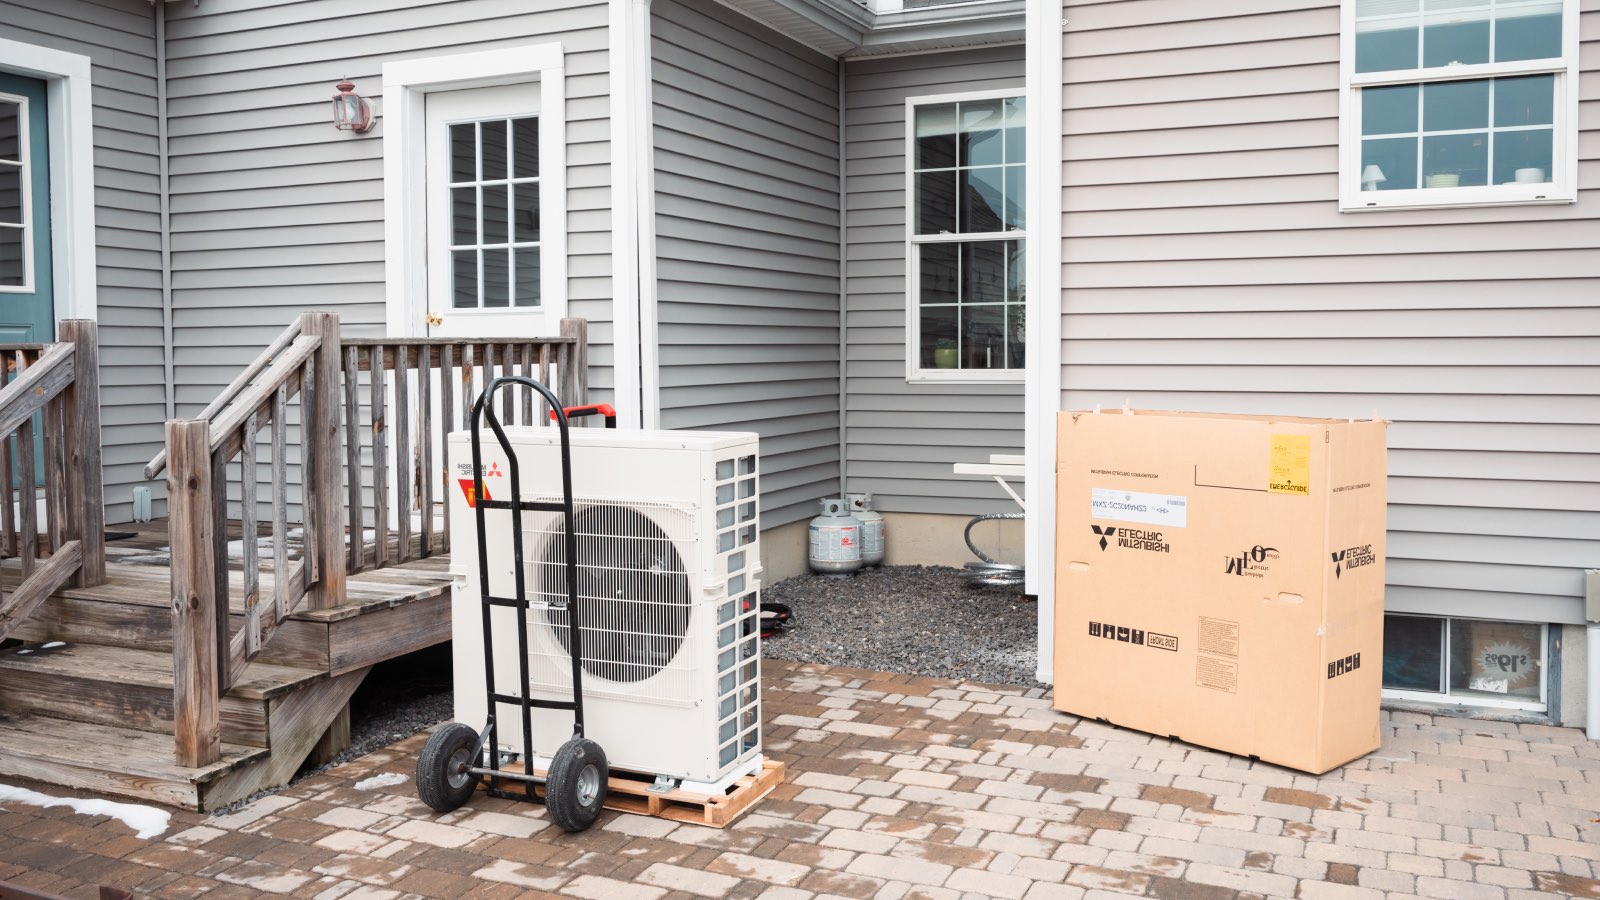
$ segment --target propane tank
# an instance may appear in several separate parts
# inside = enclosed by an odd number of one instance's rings
[[[862,522],[862,558],[864,566],[880,566],[886,557],[886,533],[884,515],[872,509],[872,495],[869,493],[847,494],[849,513]]]
[[[861,539],[862,535],[862,522],[849,513],[843,498],[828,498],[820,501],[821,514],[809,522],[809,544],[808,563],[814,571],[832,577],[847,577],[862,567]]]

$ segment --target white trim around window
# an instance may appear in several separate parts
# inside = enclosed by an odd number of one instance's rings
[[[1456,62],[1426,67],[1426,58],[1417,58],[1418,68],[1357,72],[1357,0],[1346,0],[1341,4],[1340,95],[1341,132],[1339,178],[1340,209],[1346,212],[1403,209],[1570,203],[1577,199],[1579,56],[1579,0],[1484,0],[1450,11],[1459,20],[1439,23],[1448,26],[1479,20],[1488,22],[1492,34],[1502,8],[1512,14],[1536,7],[1561,6],[1560,57],[1500,62]],[[1542,165],[1510,172],[1497,172],[1492,159],[1487,162],[1483,185],[1451,186],[1447,182],[1421,183],[1453,175],[1425,177],[1424,141],[1459,136],[1491,135],[1490,153],[1496,139],[1524,131],[1545,131],[1545,127],[1503,127],[1492,121],[1463,128],[1428,130],[1419,109],[1416,125],[1392,136],[1401,142],[1414,139],[1419,160],[1415,170],[1401,174],[1398,190],[1390,174],[1364,160],[1363,139],[1375,140],[1364,128],[1363,97],[1376,89],[1418,86],[1418,106],[1427,87],[1463,82],[1486,83],[1485,93],[1492,92],[1498,80],[1527,76],[1552,77],[1549,170]],[[1392,15],[1409,22],[1412,12],[1404,10]],[[1383,181],[1362,182],[1368,176],[1382,176]],[[1418,35],[1425,19],[1418,12]]]
[[[541,237],[541,294],[545,322],[552,334],[567,310],[565,88],[563,48],[560,43],[549,42],[490,50],[384,63],[382,106],[385,219],[386,324],[389,337],[426,335],[427,289],[426,155],[424,102],[426,93],[537,81],[540,89],[541,221],[553,225]]]
[[[93,109],[91,94],[91,62],[90,57],[0,38],[0,57],[5,71],[46,81],[51,201],[52,212],[53,300],[56,319],[97,319],[96,231],[95,227]]]
[[[1024,272],[1033,251],[1029,228],[990,232],[918,235],[916,230],[919,213],[916,185],[916,115],[918,108],[940,104],[990,100],[1027,100],[1023,88],[993,90],[908,97],[905,103],[905,212],[906,379],[911,383],[1020,383],[1025,381],[1026,368],[930,368],[921,366],[920,265],[920,246],[941,243],[967,243],[983,241],[1019,241],[1022,247]],[[1026,208],[1023,215],[1024,223],[1033,222],[1034,209]],[[1024,153],[1025,172],[1031,174],[1033,166]],[[1029,145],[1025,126],[1024,145]],[[1025,108],[1025,117],[1033,114]]]

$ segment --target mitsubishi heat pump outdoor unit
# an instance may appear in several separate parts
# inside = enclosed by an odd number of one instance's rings
[[[586,735],[604,747],[612,767],[707,792],[724,790],[740,777],[760,770],[758,445],[756,434],[684,431],[634,431],[572,427],[570,451],[582,633],[582,686]],[[571,700],[570,615],[565,607],[566,529],[560,512],[524,511],[522,545],[528,605],[527,687],[533,699]],[[456,722],[486,722],[482,622],[470,433],[460,432],[449,437],[455,700]],[[562,495],[559,431],[553,427],[505,429],[519,463],[522,501],[559,501]],[[490,593],[514,597],[514,542],[510,510],[485,509]],[[523,677],[515,610],[496,606],[490,614],[496,684],[510,686]],[[532,716],[534,766],[543,769],[572,732],[572,714],[564,710],[534,709]],[[482,442],[482,492],[491,500],[512,499],[506,454],[485,428]],[[502,752],[521,752],[519,726],[494,737]],[[520,712],[502,706],[502,722],[520,721]]]

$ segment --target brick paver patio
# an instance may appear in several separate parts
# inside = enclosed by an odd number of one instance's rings
[[[1552,896],[1600,898],[1600,747],[1575,730],[1386,712],[1384,747],[1374,755],[1319,778],[1057,714],[1036,692],[768,660],[766,701],[769,752],[789,765],[788,782],[726,832],[607,812],[591,832],[568,836],[547,825],[541,807],[482,797],[448,816],[434,814],[416,801],[413,783],[358,791],[356,782],[385,771],[411,774],[423,737],[412,738],[220,818],[177,812],[166,834],[143,841],[118,821],[7,802],[0,819],[0,879],[73,896],[95,896],[89,885],[110,884],[160,897],[447,898],[571,897],[610,900],[706,897],[799,900],[810,898],[1164,898],[1295,897],[1305,900],[1380,900],[1414,895],[1465,900],[1515,900]]]

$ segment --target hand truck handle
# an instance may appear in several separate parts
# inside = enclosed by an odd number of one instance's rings
[[[605,417],[605,428],[616,429],[617,412],[611,405],[601,403],[562,408],[568,419],[572,419],[592,415],[599,415]],[[556,412],[552,409],[548,415],[552,421],[556,421]]]

